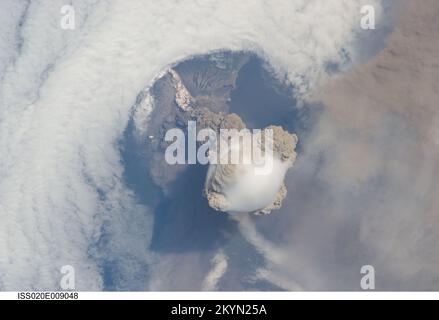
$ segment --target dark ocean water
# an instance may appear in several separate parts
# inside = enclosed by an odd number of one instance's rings
[[[230,111],[239,115],[250,129],[262,129],[270,125],[279,125],[290,131],[294,131],[295,112],[294,107],[296,103],[292,90],[284,86],[274,78],[270,74],[264,67],[264,61],[257,57],[253,56],[246,65],[240,70],[236,85],[236,89],[232,91],[230,106]]]

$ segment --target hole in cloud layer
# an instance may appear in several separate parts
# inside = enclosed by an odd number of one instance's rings
[[[175,92],[171,85],[169,75],[166,75],[156,81],[150,90],[154,108],[144,125],[146,130],[140,133],[133,117],[125,132],[121,147],[124,166],[124,177],[126,185],[134,191],[139,202],[150,208],[149,212],[154,218],[154,226],[149,250],[158,253],[189,254],[193,252],[199,255],[202,251],[206,251],[204,259],[210,256],[211,251],[230,244],[230,234],[237,234],[236,223],[230,220],[227,214],[220,213],[210,208],[202,193],[207,167],[199,165],[185,165],[169,166],[164,159],[164,152],[152,151],[151,144],[158,143],[156,139],[163,139],[163,128],[184,126],[184,123],[172,123],[174,111],[178,108],[174,100]],[[292,132],[299,132],[303,136],[311,127],[311,115],[316,119],[319,109],[308,105],[298,108],[293,94],[294,88],[278,81],[265,61],[252,53],[223,51],[195,57],[177,64],[174,68],[179,74],[190,93],[215,111],[215,107],[223,112],[236,113],[248,124],[249,128],[262,128],[270,124],[279,125]],[[242,237],[232,246],[244,246],[238,242],[246,241]],[[138,105],[132,114],[135,118]],[[231,267],[238,262],[232,261]]]
[[[164,153],[150,155],[148,145],[151,141],[150,135],[151,131],[160,132],[162,124],[173,120],[168,111],[177,107],[173,99],[174,92],[169,86],[169,80],[166,76],[157,80],[151,91],[153,95],[155,107],[147,124],[148,130],[140,139],[132,120],[125,133],[122,148],[126,185],[133,189],[140,202],[154,208],[154,229],[151,247],[153,250],[179,252],[189,250],[200,250],[214,247],[221,238],[222,229],[232,227],[226,215],[219,214],[208,206],[201,192],[206,173],[206,166],[194,165],[174,169],[164,162]],[[310,107],[296,108],[291,89],[281,83],[264,68],[264,61],[253,54],[242,52],[218,52],[210,55],[196,57],[182,62],[174,67],[178,72],[191,94],[206,97],[210,104],[216,104],[215,99],[219,100],[218,105],[224,103],[229,112],[235,112],[249,123],[249,128],[262,128],[270,124],[281,125],[287,130],[304,132],[309,124]],[[172,184],[164,186],[165,191],[155,183],[153,178],[156,162],[163,162],[160,166],[160,170],[179,171],[170,173]],[[180,123],[171,123],[169,127],[185,125]],[[158,135],[151,139],[164,139]],[[146,164],[154,162],[152,167]]]

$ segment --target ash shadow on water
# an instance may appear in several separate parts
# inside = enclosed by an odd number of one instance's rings
[[[155,209],[155,222],[151,249],[162,252],[173,251],[179,252],[183,251],[204,250],[209,250],[217,247],[225,241],[223,231],[235,228],[225,213],[220,213],[209,207],[207,201],[202,195],[202,187],[204,183],[207,167],[199,165],[190,165],[173,183],[170,189],[170,193]]]
[[[125,183],[135,194],[138,202],[149,208],[154,216],[153,234],[149,249],[158,252],[178,252],[207,250],[216,248],[225,239],[221,234],[223,230],[235,227],[229,220],[226,214],[221,214],[209,207],[206,199],[202,196],[202,192],[207,166],[195,165],[187,165],[185,170],[179,174],[169,187],[166,195],[160,187],[154,183],[147,165],[148,155],[142,151],[142,144],[133,134],[134,127],[131,120],[124,135],[122,151],[122,157],[125,169],[124,174]],[[145,214],[152,214],[149,212],[145,211]]]

